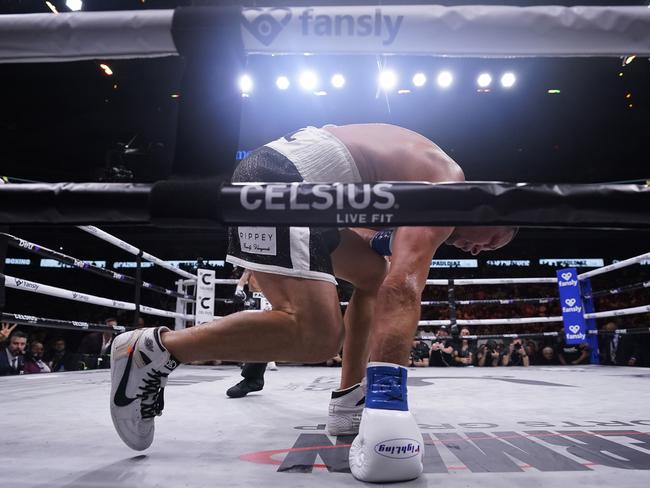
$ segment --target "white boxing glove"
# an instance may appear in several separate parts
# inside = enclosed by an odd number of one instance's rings
[[[369,482],[382,482],[405,481],[417,478],[423,471],[424,440],[413,416],[408,410],[407,393],[407,369],[397,364],[370,362],[367,369],[367,394],[358,435],[353,441],[349,454],[350,469],[355,478]]]

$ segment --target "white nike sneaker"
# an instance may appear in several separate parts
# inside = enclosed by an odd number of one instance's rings
[[[365,406],[366,382],[365,377],[362,382],[343,390],[336,390],[332,392],[329,408],[329,414],[327,426],[329,434],[334,436],[343,435],[354,435],[358,434],[363,410]]]
[[[267,369],[268,369],[272,371],[276,371],[278,370],[278,366],[277,366],[276,362],[272,361],[267,364]]]
[[[118,335],[114,340],[111,350],[111,389],[110,408],[113,424],[120,438],[132,449],[140,451],[150,447],[154,436],[154,417],[162,414],[164,406],[164,389],[169,373],[177,367],[178,363],[163,346],[160,337],[161,331],[170,330],[165,327],[139,329]]]

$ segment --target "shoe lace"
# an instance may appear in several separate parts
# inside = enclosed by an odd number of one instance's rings
[[[164,387],[161,387],[162,379],[168,377],[168,373],[162,372],[153,368],[152,371],[147,373],[148,378],[144,378],[143,381],[144,385],[139,387],[142,392],[137,396],[142,399],[141,406],[141,414],[143,419],[152,418],[161,415],[164,407]]]

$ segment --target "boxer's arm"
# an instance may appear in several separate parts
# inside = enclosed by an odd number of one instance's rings
[[[432,257],[440,245],[445,242],[452,232],[452,228],[424,227],[400,227],[395,232],[393,239],[391,265],[388,273],[379,290],[374,325],[375,336],[371,355],[374,361],[383,361],[406,365],[411,344],[411,340],[415,332],[421,311],[421,294],[427,279]]]

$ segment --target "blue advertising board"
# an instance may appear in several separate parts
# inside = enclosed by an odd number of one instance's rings
[[[558,284],[560,301],[565,332],[566,344],[579,344],[586,341],[587,334],[587,329],[584,314],[584,307],[581,296],[580,285],[575,268],[565,268],[557,271],[557,280]]]

